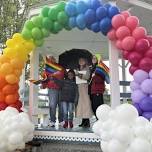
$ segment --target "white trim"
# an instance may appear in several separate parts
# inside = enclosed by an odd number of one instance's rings
[[[74,132],[54,131],[37,131],[37,129],[34,133],[34,139],[40,139],[49,140],[70,141],[85,142],[91,142],[96,143],[100,142],[100,138],[93,133],[86,133]]]

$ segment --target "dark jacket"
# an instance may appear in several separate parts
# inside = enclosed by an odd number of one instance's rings
[[[69,102],[76,103],[77,101],[78,95],[78,91],[77,86],[75,81],[67,79],[63,80],[53,80],[61,87],[60,100],[62,102]]]

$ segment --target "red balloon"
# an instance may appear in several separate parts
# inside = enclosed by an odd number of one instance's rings
[[[122,50],[122,44],[121,40],[117,40],[116,43],[116,47],[121,50]]]
[[[115,15],[112,19],[112,26],[116,29],[120,27],[121,26],[125,25],[125,17],[123,15],[119,14],[117,15]]]
[[[130,74],[133,75],[134,72],[140,68],[133,65],[131,65],[129,69]]]
[[[152,47],[150,47],[148,51],[145,53],[145,57],[147,57],[152,58]]]
[[[146,38],[149,42],[151,47],[152,45],[152,36],[147,36],[147,38]]]
[[[113,41],[117,39],[116,35],[116,31],[113,29],[109,31],[107,35],[110,40]]]
[[[138,40],[139,39],[145,38],[147,34],[147,32],[145,28],[143,27],[137,27],[137,29],[136,27],[132,33],[132,36],[136,39]]]
[[[152,68],[152,59],[147,57],[146,57],[142,59],[139,64],[139,67],[143,70],[147,72],[149,72]]]
[[[139,24],[139,19],[135,16],[131,16],[127,18],[126,22],[126,26],[132,30],[134,30]]]
[[[123,51],[122,54],[124,59],[127,60],[128,60],[129,54],[131,54],[127,51]]]
[[[122,48],[125,50],[129,51],[133,50],[134,46],[135,46],[135,42],[136,42],[135,38],[131,36],[129,36],[125,37],[122,41]]]
[[[2,110],[6,110],[4,109],[8,106],[7,105],[6,103],[0,103],[0,112]]]
[[[130,29],[126,26],[123,26],[119,27],[116,31],[116,35],[120,40],[121,38],[121,40],[127,36],[130,36],[131,34]]]
[[[130,16],[130,12],[128,11],[123,11],[122,13],[121,11],[121,16],[122,14],[125,18],[126,19]]]
[[[128,59],[131,63],[133,65],[138,66],[139,63],[142,58],[142,55],[136,52],[131,52],[129,55]]]
[[[140,53],[144,53],[149,49],[150,45],[149,41],[146,39],[141,39],[137,41],[135,47],[136,51]]]

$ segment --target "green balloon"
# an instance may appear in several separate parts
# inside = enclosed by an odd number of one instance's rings
[[[48,37],[50,33],[49,31],[44,28],[43,27],[42,32],[44,37]]]
[[[43,18],[42,16],[33,16],[35,17],[31,17],[33,18],[31,19],[35,26],[40,27],[38,28],[42,28],[42,24]]]
[[[52,21],[56,21],[57,20],[58,12],[59,12],[57,8],[58,7],[54,7],[50,9],[48,15],[48,16]]]
[[[41,11],[41,15],[45,17],[48,17],[48,13],[50,9],[48,6],[44,6],[46,7],[43,7]]]
[[[59,11],[57,18],[59,23],[63,25],[67,24],[68,22],[68,17],[64,11],[60,12]]]
[[[43,23],[43,27],[49,30],[53,28],[53,24],[52,19],[51,21],[48,17],[44,17],[46,18],[43,18],[42,25]]]
[[[33,39],[38,40],[43,38],[43,34],[41,30],[37,27],[36,27],[32,29],[32,35]]]
[[[58,32],[62,30],[63,26],[62,28],[62,25],[57,22],[54,22],[54,29],[53,27],[54,31]]]
[[[73,29],[67,25],[64,27],[67,31],[69,31]]]
[[[62,1],[58,3],[57,6],[58,11],[64,11],[65,9],[65,5],[67,4],[63,1]]]
[[[40,40],[36,40],[35,39],[34,44],[39,47],[43,45],[44,41],[44,39],[38,39]]]
[[[27,29],[31,30],[35,27],[32,21],[31,20],[27,20],[24,25]]]
[[[24,39],[28,40],[32,38],[32,36],[31,31],[24,27],[24,28],[21,33]]]

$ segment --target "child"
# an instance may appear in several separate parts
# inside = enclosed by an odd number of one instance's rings
[[[73,120],[74,106],[76,101],[77,95],[76,96],[77,92],[77,86],[75,80],[75,72],[73,70],[69,70],[67,73],[67,75],[64,80],[59,80],[55,79],[54,81],[60,85],[61,87],[60,101],[63,108],[63,115],[64,123],[63,127],[66,128],[68,128],[68,123],[70,128],[73,128]]]

